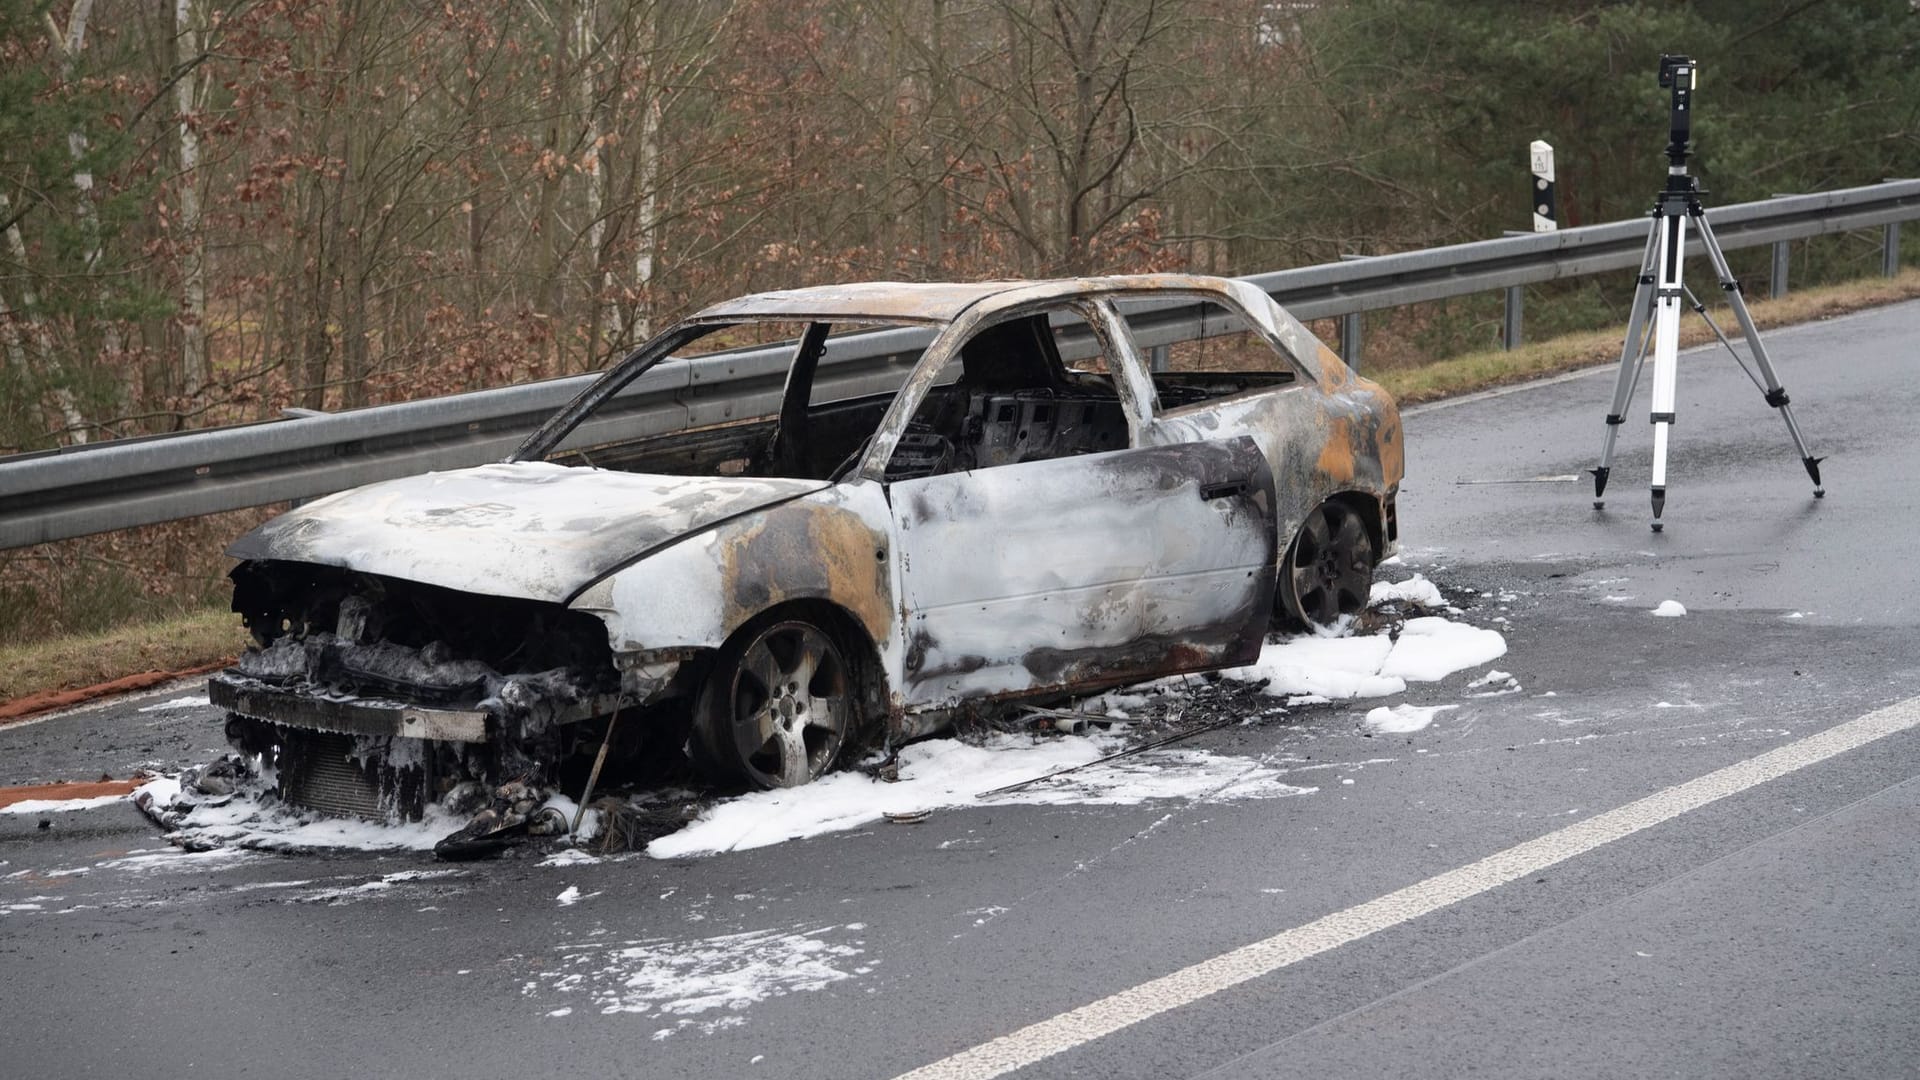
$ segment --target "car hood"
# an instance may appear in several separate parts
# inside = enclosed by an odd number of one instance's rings
[[[327,497],[282,514],[237,540],[226,553],[237,559],[274,559],[331,565],[475,593],[562,602],[605,574],[663,545],[733,517],[826,488],[829,482],[797,479],[658,476],[529,462],[490,465],[381,482]]]

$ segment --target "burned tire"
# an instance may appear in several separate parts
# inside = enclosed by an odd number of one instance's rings
[[[804,620],[790,619],[745,627],[720,650],[699,697],[687,748],[696,766],[718,780],[745,782],[763,788],[790,787],[806,783],[830,769],[848,738],[861,697],[856,674],[839,642],[827,631]]]
[[[1281,565],[1278,586],[1279,612],[1285,624],[1294,629],[1331,628],[1344,616],[1355,616],[1367,606],[1376,558],[1371,532],[1358,512],[1341,502],[1329,501],[1314,508],[1289,546]]]

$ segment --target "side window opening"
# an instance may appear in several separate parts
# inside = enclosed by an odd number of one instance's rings
[[[1252,329],[1242,314],[1208,298],[1196,298],[1169,313],[1164,307],[1146,316],[1146,304],[1137,301],[1118,304],[1121,316],[1134,323],[1136,340],[1149,367],[1163,411],[1239,393],[1293,383],[1301,379],[1299,365],[1268,337]],[[1168,325],[1170,315],[1178,316],[1179,329],[1163,331],[1169,336],[1189,337],[1196,321],[1202,335],[1199,339],[1156,342],[1155,324]],[[1137,323],[1132,316],[1143,315]]]
[[[1065,310],[1017,317],[984,328],[962,346],[953,379],[929,390],[886,466],[886,479],[893,481],[1120,449],[1128,446],[1128,429],[1122,404],[1101,356],[1097,365],[1078,362],[1072,370],[1061,364],[1061,340],[1091,340],[1091,333],[1081,316]]]

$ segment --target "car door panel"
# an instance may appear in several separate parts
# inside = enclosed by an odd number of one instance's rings
[[[1257,653],[1270,611],[1275,560],[1273,472],[1253,440],[1244,437],[1058,458],[896,482],[889,489],[899,537],[905,625],[904,690],[908,709],[949,705],[960,699],[1112,684],[1143,677],[1247,662]]]

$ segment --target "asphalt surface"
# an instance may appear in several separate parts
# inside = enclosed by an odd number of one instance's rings
[[[1817,504],[1780,423],[1724,354],[1684,353],[1665,533],[1647,530],[1645,388],[1625,431],[1604,513],[1582,475],[1598,450],[1610,372],[1409,411],[1403,566],[1436,580],[1469,622],[1502,630],[1520,693],[1475,698],[1473,669],[1385,701],[1458,705],[1412,735],[1369,735],[1357,719],[1378,701],[1311,706],[1195,739],[1206,750],[1281,764],[1310,793],[1282,799],[970,809],[707,858],[541,866],[542,850],[451,868],[419,855],[178,854],[125,805],[49,816],[0,814],[0,1068],[8,1075],[890,1077],[1454,870],[1920,695],[1920,578],[1912,532],[1920,522],[1920,303],[1769,333],[1768,339],[1830,489]],[[1920,730],[1888,735],[1028,1065],[1020,1077],[1889,1077],[1920,1073]],[[222,743],[210,709],[142,709],[195,691],[188,686],[0,731],[0,784],[202,762]],[[707,1008],[668,985],[699,973],[719,988],[759,979],[766,997]],[[1648,613],[1668,598],[1687,606],[1681,619]]]

